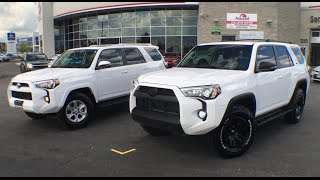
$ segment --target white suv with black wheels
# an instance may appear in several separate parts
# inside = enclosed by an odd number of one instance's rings
[[[36,119],[46,117],[47,115],[56,114],[66,127],[75,128],[84,127],[90,120],[94,118],[94,108],[97,106],[101,107],[130,100],[129,99],[130,91],[133,87],[133,80],[142,74],[154,71],[165,69],[164,61],[163,57],[158,50],[158,46],[146,45],[117,44],[108,46],[99,46],[71,49],[64,52],[54,63],[50,68],[25,73],[15,76],[11,81],[8,87],[7,94],[9,103],[11,107],[20,108],[30,117]]]
[[[255,136],[256,127],[280,116],[285,115],[289,122],[296,123],[301,120],[310,81],[306,64],[298,45],[276,42],[248,42],[236,41],[202,44],[194,47],[175,68],[149,73],[141,76],[134,82],[135,86],[130,97],[130,112],[134,121],[138,122],[146,132],[152,135],[165,135],[171,133],[194,135],[208,134],[210,147],[216,149],[221,155],[231,157],[239,156],[249,148]]]

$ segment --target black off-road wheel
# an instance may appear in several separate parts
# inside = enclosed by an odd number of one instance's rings
[[[209,146],[211,150],[215,150],[223,157],[231,158],[232,157],[236,157],[241,155],[248,150],[251,145],[253,141],[255,136],[256,128],[254,121],[254,117],[251,111],[247,107],[240,105],[234,105],[228,110],[219,126],[209,134],[208,139]]]
[[[152,136],[165,136],[170,135],[170,132],[155,128],[141,124],[140,124],[143,129]]]
[[[289,109],[290,107],[292,111],[285,116],[286,120],[290,123],[299,123],[302,118],[304,108],[305,104],[305,95],[302,89],[300,88],[295,91],[292,99],[290,103],[289,104]]]
[[[70,95],[69,95],[66,101],[64,106],[57,114],[58,117],[62,124],[69,129],[77,129],[85,127],[89,122],[90,121],[94,119],[94,105],[90,98],[86,95],[82,93],[75,93]]]
[[[25,114],[29,117],[33,119],[45,119],[46,117],[46,115],[42,114],[38,114],[29,112],[25,112]]]

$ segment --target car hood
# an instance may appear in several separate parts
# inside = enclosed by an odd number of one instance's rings
[[[320,66],[317,66],[317,67],[312,70],[319,71],[320,73]]]
[[[248,71],[225,70],[215,69],[193,68],[170,68],[172,69],[167,69],[149,73],[140,76],[137,80],[141,83],[152,83],[157,84],[172,85],[181,88],[185,87],[198,86],[214,84],[219,84],[221,85],[229,83],[236,82],[239,80],[248,80]]]
[[[13,80],[20,81],[33,81],[31,82],[39,81],[43,80],[54,79],[58,78],[59,80],[68,79],[69,79],[76,76],[83,75],[88,75],[89,71],[88,69],[74,68],[44,68],[46,69],[42,69],[28,72],[20,74],[14,77]]]

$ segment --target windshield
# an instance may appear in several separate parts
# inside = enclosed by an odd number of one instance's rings
[[[76,50],[71,50],[67,51],[60,56],[55,62],[52,66],[51,68],[88,68],[90,67],[93,60],[97,51],[96,49],[80,49]]]
[[[26,62],[27,61],[36,61],[43,60],[47,60],[47,57],[43,54],[27,54]]]
[[[242,70],[244,71],[248,69],[251,56],[252,49],[252,45],[234,45],[212,45],[198,46],[191,50],[187,55],[181,62],[177,67],[203,68],[219,69],[236,70]]]

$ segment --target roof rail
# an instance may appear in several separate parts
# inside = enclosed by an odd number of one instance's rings
[[[149,43],[119,43],[117,44],[108,44],[94,45],[90,45],[90,47],[100,47],[113,46],[117,46],[121,45],[119,46],[134,45],[149,46],[155,46]]]
[[[240,39],[238,40],[232,40],[235,41],[251,41],[266,42],[276,42],[287,43],[292,44],[292,42],[290,41],[283,41],[279,40],[267,39]],[[220,41],[223,42],[227,42],[225,41]]]

